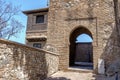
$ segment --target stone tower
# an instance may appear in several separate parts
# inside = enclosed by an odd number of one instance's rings
[[[27,15],[28,17],[27,21],[27,25],[26,40],[26,44],[32,47],[43,48],[45,46],[47,38],[47,25],[48,21],[47,23],[48,19],[48,8],[41,8],[43,9],[38,9],[34,10],[24,11],[23,13]]]
[[[114,52],[111,47],[116,47],[112,45],[114,44],[113,43],[117,44],[118,43],[114,40],[116,36],[114,33],[116,32],[114,26],[115,21],[114,18],[114,13],[113,4],[112,0],[50,0],[50,4],[49,8],[45,8],[36,10],[24,11],[25,15],[26,13],[28,17],[27,31],[27,35],[26,40],[27,38],[27,44],[31,46],[44,48],[45,49],[59,55],[59,69],[62,70],[68,70],[69,67],[75,66],[76,61],[75,60],[79,61],[80,65],[82,60],[82,66],[84,62],[85,65],[83,66],[90,65],[89,62],[90,61],[92,62],[93,70],[96,71],[101,69],[97,66],[102,66],[103,69],[104,65],[104,64],[100,65],[102,63],[98,61],[100,60],[100,61],[104,62],[105,59],[105,67],[107,68],[106,64],[107,65],[111,63],[108,63],[113,60],[111,57],[107,57],[110,56],[106,54],[111,54]],[[82,44],[76,43],[76,38],[83,33],[87,34],[88,35],[93,39],[93,43],[87,43]],[[82,49],[80,49],[76,50],[76,47],[82,47]],[[83,61],[88,61],[86,65],[86,62]],[[119,49],[115,48],[117,52],[117,50]],[[88,51],[86,52],[84,54],[84,51]],[[81,53],[82,51],[82,54],[78,54]],[[77,55],[77,60],[76,58]]]
[[[93,48],[93,67],[94,71],[98,69],[97,64],[98,66],[98,59],[100,59],[102,58],[102,54],[104,54],[107,43],[109,39],[110,39],[114,29],[114,15],[113,4],[112,0],[50,0],[50,4],[48,18],[48,29],[47,40],[47,44],[51,46],[56,48],[56,53],[60,55],[59,58],[59,69],[62,70],[67,70],[73,63],[74,65],[75,57],[74,59],[75,53],[75,48],[76,46],[75,41],[77,36],[84,33],[89,35],[93,40],[93,44],[92,42]]]

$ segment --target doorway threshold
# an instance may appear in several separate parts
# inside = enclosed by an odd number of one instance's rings
[[[68,69],[68,71],[79,72],[89,73],[93,72],[93,67],[87,67],[75,66],[70,66]]]
[[[78,65],[90,66],[93,66],[93,63],[91,62],[76,62],[73,64]]]

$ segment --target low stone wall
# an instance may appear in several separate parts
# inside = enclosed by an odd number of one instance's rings
[[[54,54],[53,53],[42,50],[37,49],[20,44],[0,39],[0,80],[45,80],[43,79],[50,75],[56,72],[58,69],[59,60],[58,55]]]

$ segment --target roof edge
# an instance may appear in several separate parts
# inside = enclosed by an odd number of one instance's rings
[[[50,7],[45,7],[47,8],[43,8],[31,10],[21,11],[25,14],[28,14],[40,12],[48,12],[49,8]]]

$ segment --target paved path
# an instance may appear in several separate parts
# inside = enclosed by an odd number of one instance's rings
[[[95,75],[92,73],[88,73],[74,72],[66,72],[60,71],[54,74],[50,77],[44,80],[116,80],[116,76],[108,77],[101,75]],[[118,79],[117,80],[118,80],[120,80],[120,79]],[[120,77],[120,76],[119,74],[119,77]]]
[[[91,78],[94,78],[92,76],[94,75],[91,73],[86,73],[72,72],[66,72],[60,71],[54,74],[50,77],[47,79],[44,80],[95,80]]]

